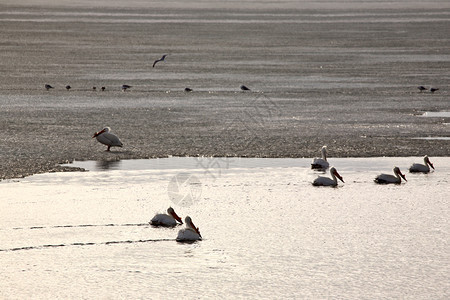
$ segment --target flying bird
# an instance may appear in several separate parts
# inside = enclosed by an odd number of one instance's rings
[[[418,88],[420,91],[421,92],[427,90],[427,88],[423,86],[418,86]]]
[[[121,89],[122,87],[122,91],[124,91],[124,92],[128,89],[132,87],[133,86],[130,86],[125,84],[123,85],[122,85]]]
[[[106,127],[100,131],[95,133],[92,137],[97,139],[97,141],[103,144],[108,146],[107,150],[105,151],[110,151],[111,146],[112,147],[122,147],[123,145],[119,138],[115,135],[111,133],[110,132],[110,127]]]
[[[46,84],[44,86],[47,91],[50,89],[55,88],[51,86],[52,85]]]
[[[153,64],[153,69],[155,67],[156,63],[161,62],[159,61],[164,61],[167,55],[163,55],[160,59],[155,60]]]

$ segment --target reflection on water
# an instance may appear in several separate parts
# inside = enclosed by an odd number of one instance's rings
[[[391,172],[394,165],[406,170],[411,163],[423,162],[423,157],[363,158],[328,158],[346,180],[337,188],[316,188],[310,184],[320,173],[310,169],[311,159],[251,159],[235,158],[231,161],[209,159],[179,158],[126,161],[106,166],[91,162],[80,162],[81,166],[91,166],[90,172],[51,173],[32,176],[18,181],[0,182],[0,263],[6,275],[0,278],[0,289],[18,298],[32,298],[56,295],[61,298],[70,298],[77,294],[81,298],[115,298],[118,285],[126,287],[125,298],[140,298],[146,294],[158,299],[168,296],[163,288],[169,282],[180,298],[216,298],[225,295],[236,298],[288,298],[293,296],[301,298],[359,298],[362,294],[369,298],[407,298],[413,294],[415,298],[448,298],[448,231],[448,187],[450,179],[450,158],[432,157],[436,170],[429,174],[407,174],[408,182],[393,186],[379,186],[372,181],[377,174]],[[204,241],[183,245],[175,242],[179,228],[154,228],[148,223],[154,214],[164,211],[172,205],[180,216],[190,215],[204,237]],[[202,189],[201,194],[187,206],[176,205],[169,195],[174,192],[173,182],[181,173],[195,176]],[[179,191],[190,192],[188,185]]]
[[[103,161],[95,161],[96,170],[115,170],[120,169],[121,163],[121,161],[119,160],[110,161],[106,160],[101,160]]]

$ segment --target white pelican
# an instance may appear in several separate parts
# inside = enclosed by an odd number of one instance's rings
[[[326,170],[329,166],[329,164],[327,160],[327,147],[325,146],[324,145],[321,149],[322,158],[314,158],[312,163],[311,165],[311,169],[319,169]]]
[[[163,55],[160,59],[155,60],[153,64],[153,67],[155,67],[156,63],[161,62],[159,61],[164,61],[167,55]]]
[[[395,176],[388,174],[381,174],[376,177],[374,181],[379,184],[388,184],[392,183],[396,184],[400,184],[402,178],[406,181],[407,181],[405,175],[401,173],[400,169],[398,167],[394,167],[393,171],[394,171]]]
[[[55,88],[51,86],[52,85],[46,84],[44,86],[47,91],[50,89]]]
[[[167,214],[157,214],[151,219],[150,224],[154,226],[173,227],[179,224],[183,224],[183,222],[179,216],[177,215],[172,207],[167,208]]]
[[[110,147],[116,146],[117,147],[122,147],[123,145],[119,138],[115,135],[111,133],[110,134],[110,129],[109,127],[105,127],[104,129],[100,131],[95,133],[92,138],[96,138],[98,142],[108,146],[107,150],[105,151],[110,151]]]
[[[424,158],[424,164],[418,164],[416,163],[412,164],[410,168],[409,167],[409,172],[414,173],[418,173],[418,172],[422,173],[426,173],[430,172],[430,165],[434,170],[434,167],[432,163],[430,161],[427,155],[425,155]]]
[[[332,179],[327,177],[324,177],[320,176],[315,179],[312,184],[315,186],[331,186],[335,187],[338,185],[337,178],[339,178],[344,184],[344,180],[334,167],[333,166],[330,170],[330,173],[332,177]]]
[[[199,228],[194,225],[190,217],[186,216],[185,220],[186,228],[180,230],[176,239],[176,241],[181,242],[190,242],[200,240],[202,240],[201,233],[200,235]]]
[[[250,88],[246,87],[245,85],[241,85],[240,88],[241,90],[246,91],[250,91]]]

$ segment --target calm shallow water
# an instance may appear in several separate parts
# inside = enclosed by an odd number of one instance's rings
[[[405,173],[409,165],[422,158],[329,158],[346,182],[337,188],[315,188],[310,183],[319,173],[309,169],[310,159],[175,158],[150,160],[120,161],[108,164],[97,162],[75,162],[76,166],[88,168],[90,172],[45,174],[0,183],[0,213],[0,259],[3,270],[0,289],[7,298],[139,298],[143,297],[164,298],[175,293],[177,297],[188,298],[238,297],[259,298],[307,297],[312,298],[449,298],[448,212],[450,157],[431,157],[437,171],[427,175],[406,173],[408,183],[397,186],[380,186],[373,183],[373,178],[380,173],[391,173],[395,164]],[[203,234],[204,240],[193,244],[179,244],[175,240],[178,229],[154,229],[146,224],[156,212],[165,210],[171,204],[181,216],[190,215]],[[175,205],[171,184],[182,173],[197,179],[197,184],[180,187],[179,195],[193,194],[192,204],[187,206]]]

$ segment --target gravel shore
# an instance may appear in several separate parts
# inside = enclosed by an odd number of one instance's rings
[[[450,156],[449,115],[429,118],[420,116],[427,111],[450,111],[448,81],[450,77],[449,8],[421,11],[398,9],[395,16],[389,10],[352,11],[348,13],[337,9],[319,12],[302,10],[246,11],[250,17],[237,11],[198,10],[128,10],[109,8],[102,11],[105,15],[93,16],[85,8],[32,6],[5,7],[0,19],[0,46],[2,50],[0,81],[0,179],[17,178],[44,172],[75,170],[58,165],[75,160],[113,160],[175,156],[313,157],[318,156],[321,145],[327,145],[330,157],[404,156]],[[124,146],[105,153],[106,147],[90,137],[106,125],[123,141]],[[418,85],[439,87],[435,93],[418,91]],[[168,53],[166,60],[152,68],[153,61]],[[246,84],[252,91],[239,91],[240,84]],[[124,93],[120,89],[123,83],[133,87]],[[43,88],[46,83],[56,87],[48,91]],[[64,88],[68,83],[74,88],[68,91]],[[193,92],[184,92],[184,87],[191,87]]]

